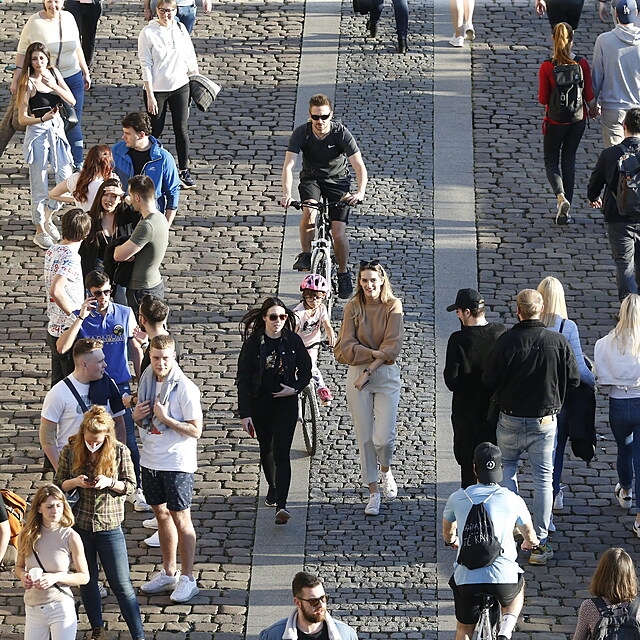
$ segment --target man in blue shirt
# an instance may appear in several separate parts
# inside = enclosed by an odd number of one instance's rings
[[[465,489],[459,489],[449,497],[443,515],[443,536],[446,545],[458,549],[467,518],[473,504],[482,502],[493,526],[494,534],[502,549],[500,555],[488,566],[472,569],[454,561],[454,573],[449,583],[453,590],[457,623],[456,640],[468,640],[472,635],[479,617],[482,601],[477,594],[493,594],[501,605],[503,615],[497,640],[508,640],[511,636],[524,601],[524,586],[523,571],[517,561],[517,550],[512,531],[515,525],[524,537],[522,550],[531,550],[539,544],[529,512],[522,497],[498,485],[502,480],[502,457],[500,448],[486,441],[476,447],[474,453],[474,471],[479,482]]]

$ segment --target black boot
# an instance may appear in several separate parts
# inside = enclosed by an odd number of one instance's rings
[[[406,53],[408,49],[407,41],[407,37],[405,36],[398,36],[397,52],[400,53]]]

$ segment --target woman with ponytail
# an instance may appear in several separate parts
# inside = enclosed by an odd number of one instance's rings
[[[588,104],[591,117],[597,114],[597,108],[592,86],[590,69],[587,60],[572,53],[573,39],[573,28],[565,22],[559,22],[553,29],[553,56],[542,63],[539,73],[539,102],[547,107],[543,125],[544,139],[543,143],[545,167],[548,180],[557,199],[556,224],[567,224],[571,221],[570,210],[574,190],[576,153],[585,129]],[[572,79],[574,84],[564,85],[562,92],[566,92],[566,100],[562,100],[557,79]]]

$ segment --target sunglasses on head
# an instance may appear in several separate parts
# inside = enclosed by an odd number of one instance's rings
[[[360,261],[360,270],[366,270],[364,269],[374,268],[380,265],[380,262],[377,260],[368,260],[370,261],[362,260],[364,261]]]
[[[285,314],[271,314],[267,316],[270,321],[282,320],[280,321],[284,321],[289,317]]]
[[[321,114],[323,115],[311,114],[310,116],[314,121],[323,120],[323,121],[329,119],[331,115],[331,113],[327,114]]]
[[[325,594],[317,598],[314,598],[306,599],[298,597],[298,600],[305,601],[303,602],[308,602],[312,607],[316,607],[317,606],[321,603],[326,603],[329,597]]]

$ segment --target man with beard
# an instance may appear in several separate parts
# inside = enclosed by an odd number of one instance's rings
[[[316,640],[357,640],[357,635],[354,629],[343,623],[333,619],[326,609],[327,597],[323,586],[318,576],[305,572],[298,572],[294,577],[292,584],[293,600],[296,608],[288,618],[284,618],[260,632],[259,640],[280,640],[284,638],[303,640],[309,638]]]

